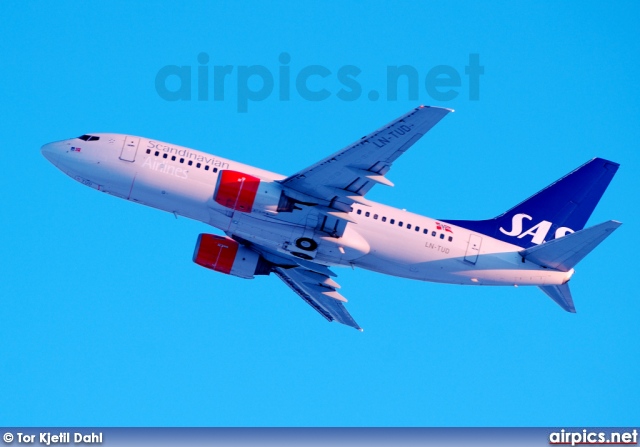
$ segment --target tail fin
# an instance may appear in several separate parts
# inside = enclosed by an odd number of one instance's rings
[[[599,158],[595,158],[583,165],[501,215],[489,220],[472,221],[458,220],[442,220],[445,222],[465,228],[524,248],[528,248],[583,229],[586,223],[619,167],[618,163]]]

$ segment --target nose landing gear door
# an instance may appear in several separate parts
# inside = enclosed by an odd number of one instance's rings
[[[125,139],[121,154],[119,158],[125,161],[134,162],[138,147],[140,139],[141,138],[137,137],[127,136]]]

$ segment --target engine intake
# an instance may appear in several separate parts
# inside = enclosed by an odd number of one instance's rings
[[[249,279],[254,277],[254,275],[269,275],[271,268],[269,263],[260,256],[260,254],[228,237],[223,237],[210,234],[199,234],[193,257],[193,261],[200,266],[223,273]]]

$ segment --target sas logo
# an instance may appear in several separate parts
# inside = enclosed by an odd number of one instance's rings
[[[511,230],[508,231],[501,227],[499,229],[502,233],[508,236],[516,236],[519,240],[527,236],[532,236],[531,242],[537,245],[541,244],[545,239],[553,224],[551,222],[544,220],[523,232],[523,222],[525,219],[529,220],[533,220],[532,216],[522,213],[512,216],[512,225]],[[555,232],[555,238],[558,238],[574,232],[575,231],[567,227],[559,227]]]

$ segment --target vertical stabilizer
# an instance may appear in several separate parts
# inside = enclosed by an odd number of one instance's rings
[[[618,163],[600,158],[596,157],[501,215],[492,219],[475,221],[441,219],[444,221],[524,248],[535,246],[583,229],[586,223],[619,167]],[[529,173],[518,175],[531,175]]]

